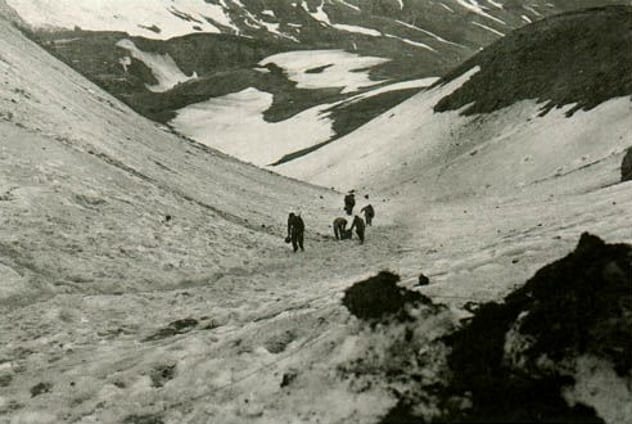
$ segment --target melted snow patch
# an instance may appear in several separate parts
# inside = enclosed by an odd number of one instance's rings
[[[149,2],[122,0],[83,1],[71,0],[33,0],[29,1],[17,0],[6,0],[27,23],[39,28],[66,28],[71,29],[77,26],[83,29],[94,30],[120,31],[153,39],[166,39],[199,31],[193,27],[200,27],[202,32],[217,33],[222,32],[206,18],[237,31],[239,30],[232,22],[224,6],[196,0],[156,0]]]
[[[315,12],[311,12],[306,2],[302,0],[301,7],[316,20],[322,23],[322,24],[331,25],[331,22],[328,15],[323,9],[324,5],[324,1],[318,6]]]
[[[338,2],[346,6],[359,12],[361,12],[361,10],[359,7],[349,3],[347,1],[343,0],[338,0]]]
[[[495,7],[499,9],[503,9],[504,8],[503,4],[497,2],[493,0],[488,0],[488,3]]]
[[[380,87],[357,95],[343,102],[354,103],[360,100],[378,95],[383,93],[400,90],[416,88],[425,88],[430,86],[439,80],[439,77],[429,77],[425,78],[399,82]]]
[[[477,0],[455,0],[458,4],[467,9],[481,16],[485,17],[494,21],[501,24],[506,25],[506,23],[500,19],[493,16],[486,12],[484,7],[480,5]]]
[[[455,13],[453,9],[443,3],[440,3],[441,6],[445,9],[452,13]]]
[[[332,26],[337,29],[343,31],[357,33],[365,35],[373,36],[378,37],[382,35],[381,32],[374,29],[353,25],[340,24],[333,24]]]
[[[180,83],[197,78],[197,74],[195,72],[190,76],[185,75],[180,69],[172,58],[167,54],[162,55],[150,52],[145,52],[137,48],[135,44],[129,39],[123,39],[116,43],[116,46],[120,47],[130,52],[131,56],[140,61],[150,68],[151,72],[158,82],[158,84],[151,86],[146,84],[147,89],[154,92],[163,92],[168,90]],[[126,69],[132,62],[123,58],[120,63]]]
[[[423,33],[441,42],[452,45],[464,47],[462,45],[445,39],[430,31],[405,22],[400,20],[396,20],[396,22],[410,29],[412,29]]]
[[[505,34],[488,26],[475,21],[472,21],[473,24],[488,31],[500,36],[503,37]]]
[[[342,93],[354,92],[360,88],[379,84],[381,81],[374,81],[369,78],[369,68],[386,62],[390,59],[358,55],[340,50],[305,50],[282,53],[271,56],[261,61],[259,65],[263,66],[273,63],[282,68],[291,80],[297,82],[297,88],[316,89],[335,87],[343,88]],[[321,67],[331,65],[317,73],[306,73],[307,70]]]
[[[407,44],[426,49],[431,51],[436,52],[436,50],[426,44],[397,36],[390,34],[385,35],[389,38],[397,39]]]
[[[306,148],[329,139],[334,133],[331,127],[331,120],[322,116],[323,111],[333,105],[322,105],[306,110],[286,120],[274,123],[266,122],[262,114],[272,105],[273,95],[253,88],[249,88],[238,92],[190,105],[178,111],[177,117],[169,123],[176,129],[200,142],[243,160],[261,166],[275,162],[288,153]]]

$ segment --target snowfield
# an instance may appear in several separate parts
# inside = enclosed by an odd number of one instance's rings
[[[147,2],[120,0],[111,0],[85,3],[80,5],[74,0],[34,0],[30,1],[14,0],[5,0],[9,5],[14,8],[21,17],[35,27],[46,28],[60,28],[71,29],[77,26],[85,30],[123,31],[133,36],[141,36],[154,39],[166,39],[195,32],[219,33],[220,29],[205,18],[208,18],[221,25],[238,30],[227,15],[222,5],[196,0],[154,0]]]
[[[279,166],[277,170],[283,174],[326,186],[334,185],[343,189],[360,187],[407,196],[428,196],[432,198],[470,194],[508,194],[537,185],[553,184],[560,190],[592,189],[617,180],[619,173],[618,167],[625,150],[632,144],[627,117],[632,113],[632,106],[626,97],[611,100],[588,112],[579,111],[569,118],[564,115],[573,105],[555,110],[542,117],[538,116],[542,107],[534,101],[524,101],[484,117],[465,117],[456,112],[434,113],[433,108],[437,101],[460,87],[478,68],[474,68],[454,81],[420,93],[352,133],[310,154]],[[588,167],[599,170],[600,179],[578,177]],[[337,161],[338,157],[346,157],[344,164]],[[398,145],[397,152],[392,151],[392,144]],[[341,187],[339,181],[344,181],[346,185]]]
[[[382,82],[369,79],[369,68],[388,62],[389,59],[376,57],[362,56],[341,50],[305,50],[303,51],[294,51],[277,54],[268,57],[259,62],[260,67],[272,64],[281,67],[286,73],[289,79],[297,83],[297,88],[314,89],[336,87],[342,87],[342,93],[349,93]],[[318,72],[306,72],[321,67],[325,68]]]
[[[326,142],[336,136],[332,127],[333,119],[331,108],[341,105],[349,106],[362,100],[391,91],[427,87],[433,84],[438,78],[424,78],[384,85],[333,103],[315,106],[281,122],[267,122],[264,118],[264,112],[271,107],[273,100],[272,94],[252,88],[187,106],[179,110],[176,117],[168,123],[180,133],[208,146],[222,151],[241,160],[263,167],[269,166],[289,154]],[[276,170],[276,166],[269,169]]]
[[[266,122],[262,115],[272,104],[272,94],[249,88],[238,92],[190,105],[178,111],[177,116],[169,123],[178,131],[202,143],[220,150],[235,157],[259,166],[266,166],[278,160],[288,153],[306,148],[327,140],[334,135],[330,119],[322,113],[333,105],[326,104],[313,107],[281,122]]]

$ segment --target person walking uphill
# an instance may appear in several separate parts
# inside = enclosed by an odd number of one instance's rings
[[[287,238],[292,244],[294,252],[296,253],[300,246],[301,251],[304,251],[304,245],[303,247],[304,237],[304,223],[300,215],[295,215],[292,211],[288,217],[288,233]]]
[[[356,229],[356,233],[358,236],[360,240],[360,244],[363,244],[364,240],[365,228],[365,224],[363,220],[357,215],[355,215],[350,230]]]
[[[372,224],[372,220],[375,216],[375,212],[373,207],[370,203],[361,209],[360,212],[364,214],[367,226],[371,226]]]
[[[351,191],[345,196],[344,201],[345,206],[344,209],[346,213],[349,217],[352,213],[353,208],[355,205],[355,197],[353,191]]]

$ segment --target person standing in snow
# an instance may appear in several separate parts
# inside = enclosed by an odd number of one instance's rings
[[[372,219],[374,218],[375,214],[374,208],[373,208],[371,204],[368,204],[359,211],[364,214],[367,226],[371,226],[372,224]],[[368,200],[368,195],[367,194],[364,198]]]
[[[299,248],[304,252],[304,245],[303,247],[304,237],[304,223],[300,215],[301,214],[297,215],[290,211],[288,218],[288,233],[287,237],[291,242],[295,253]]]
[[[346,229],[347,221],[345,218],[339,217],[333,221],[333,227],[336,240],[342,240],[346,238]]]
[[[345,206],[344,209],[348,216],[352,215],[352,211],[354,206],[355,206],[355,199],[354,194],[352,189],[346,196],[345,195],[344,202]]]
[[[355,215],[350,230],[351,232],[354,228],[356,229],[356,233],[358,236],[360,240],[360,244],[363,244],[364,240],[365,228],[365,224],[363,220],[357,215]]]

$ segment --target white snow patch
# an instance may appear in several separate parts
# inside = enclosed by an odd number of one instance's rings
[[[455,13],[454,10],[445,4],[444,3],[440,3],[441,6],[445,9],[452,13]]]
[[[390,59],[358,55],[340,50],[302,50],[276,54],[261,61],[258,65],[263,66],[273,63],[284,69],[289,79],[296,82],[298,88],[316,89],[334,87],[343,87],[342,94],[355,91],[362,87],[372,86],[381,83],[369,79],[369,68],[386,62]],[[331,64],[320,73],[308,73],[304,71]]]
[[[532,23],[532,21],[529,17],[525,15],[521,15],[521,18],[528,23]]]
[[[316,20],[322,23],[328,25],[332,25],[328,15],[324,10],[324,2],[323,0],[316,10],[316,12],[311,12],[306,2],[302,0],[301,4],[302,8]]]
[[[541,13],[537,11],[534,7],[526,5],[522,7],[524,8],[524,9],[532,13],[536,16],[541,17],[542,15]]]
[[[264,16],[265,15],[272,17],[276,17],[276,16],[273,10],[266,9],[261,12]]]
[[[389,38],[397,39],[407,44],[413,45],[414,46],[423,48],[429,50],[433,52],[436,52],[436,50],[426,44],[419,42],[414,41],[409,39],[397,36],[391,34],[387,34],[385,35]]]
[[[277,35],[283,38],[289,39],[293,41],[298,43],[299,41],[297,38],[291,35],[281,32],[279,28],[280,28],[280,24],[278,23],[271,23],[264,21],[258,21],[259,24],[266,28],[267,31]]]
[[[151,86],[146,84],[147,89],[154,92],[163,92],[168,90],[180,83],[197,78],[197,74],[195,72],[190,76],[185,75],[180,69],[170,55],[166,54],[160,54],[149,52],[145,52],[137,48],[133,41],[126,39],[122,39],[115,45],[127,50],[135,59],[139,60],[149,67],[153,75],[159,83]],[[131,64],[131,61],[128,62],[123,59],[126,62],[120,62],[126,70],[127,65]]]
[[[347,1],[343,0],[338,0],[338,2],[350,8],[359,12],[362,10],[359,7],[349,3]]]
[[[131,57],[130,56],[126,56],[124,57],[119,59],[119,62],[123,68],[125,73],[129,72],[128,71],[128,68],[132,63]]]
[[[412,29],[423,33],[430,36],[438,41],[448,44],[462,47],[462,45],[445,39],[432,32],[416,26],[402,21],[400,20],[396,20],[396,22],[410,29]]]
[[[460,5],[465,8],[481,16],[485,17],[494,21],[501,24],[506,25],[504,21],[498,18],[491,15],[485,11],[483,6],[481,6],[477,0],[454,0]]]
[[[399,82],[372,89],[354,96],[339,103],[345,103],[352,104],[364,99],[388,92],[407,89],[429,87],[437,81],[439,80],[439,77],[429,77],[425,78]]]
[[[493,33],[502,37],[505,35],[505,34],[495,29],[488,26],[475,21],[472,21],[473,24],[482,28]]]
[[[503,9],[504,7],[504,5],[493,0],[488,0],[488,3],[495,7],[499,9]]]
[[[272,123],[264,121],[263,114],[273,103],[273,95],[253,88],[249,88],[239,92],[187,106],[177,111],[177,116],[169,123],[176,129],[202,143],[220,150],[226,153],[259,166],[265,166],[278,160],[287,153],[303,149],[329,139],[334,133],[331,127],[331,120],[322,116],[323,111],[333,105],[320,105],[304,111],[284,121]]]
[[[200,27],[202,32],[217,33],[222,32],[205,18],[208,18],[235,31],[239,31],[228,15],[227,11],[223,6],[196,0],[156,0],[148,2],[121,0],[80,1],[72,0],[34,0],[30,1],[14,0],[6,0],[27,23],[39,28],[66,28],[71,29],[76,26],[88,30],[122,31],[132,35],[155,39],[165,39],[185,35],[198,30],[192,27]],[[158,33],[149,28],[159,28]]]
[[[377,37],[381,36],[382,34],[380,31],[370,28],[363,27],[354,25],[342,24],[332,24],[331,26],[339,30],[343,31],[357,33]]]

